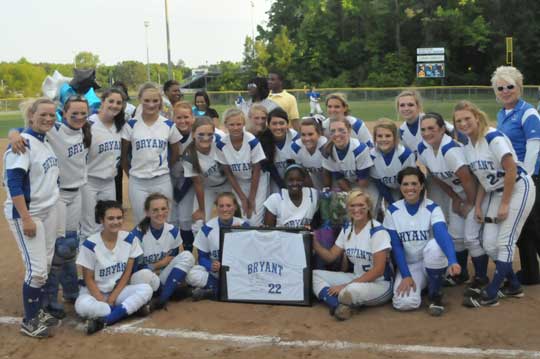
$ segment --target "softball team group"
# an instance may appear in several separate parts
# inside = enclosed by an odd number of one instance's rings
[[[522,284],[540,284],[537,255],[540,251],[536,191],[540,145],[540,117],[533,107],[521,99],[523,76],[514,67],[499,67],[491,79],[497,99],[503,106],[497,118],[497,128],[490,127],[486,114],[470,101],[458,101],[448,123],[439,113],[423,113],[421,97],[414,89],[401,92],[396,99],[396,109],[403,122],[400,127],[388,119],[378,119],[371,135],[364,122],[350,114],[346,98],[337,92],[326,97],[328,117],[303,118],[296,129],[291,128],[287,112],[267,98],[249,102],[249,108],[229,109],[223,114],[223,129],[218,128],[217,112],[211,116],[177,97],[165,114],[160,89],[152,83],[142,85],[138,95],[139,109],[126,117],[127,95],[116,87],[102,92],[100,111],[91,115],[85,97],[71,96],[63,105],[63,122],[56,122],[56,103],[44,98],[33,101],[25,111],[26,128],[10,132],[10,145],[4,155],[5,215],[19,247],[26,270],[23,285],[24,316],[20,332],[39,339],[50,336],[65,314],[57,289],[62,286],[63,302],[73,302],[78,315],[85,319],[88,335],[133,314],[145,315],[165,307],[171,298],[191,295],[194,300],[217,298],[220,266],[219,229],[237,226],[270,226],[307,228],[314,231],[313,249],[320,265],[313,272],[313,292],[338,320],[349,319],[357,307],[381,305],[390,301],[397,311],[418,309],[426,292],[429,315],[440,316],[445,311],[442,287],[465,284],[463,306],[473,307],[496,306],[502,298],[523,297]],[[347,219],[329,243],[321,236],[326,225],[319,206],[336,192],[346,192]],[[135,227],[131,232],[124,231],[125,210],[117,199],[115,180],[121,170],[128,176],[129,195]],[[521,271],[515,273],[512,265],[516,244],[520,247]],[[486,273],[490,257],[496,268],[491,280]],[[202,94],[195,99],[209,107],[208,95]],[[467,272],[470,256],[474,273]]]

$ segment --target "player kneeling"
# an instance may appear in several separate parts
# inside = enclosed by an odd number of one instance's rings
[[[384,226],[390,234],[393,254],[399,270],[396,275],[394,288],[393,305],[395,309],[403,311],[418,309],[421,304],[421,291],[427,286],[430,303],[429,308],[429,313],[434,316],[440,316],[444,311],[441,288],[443,278],[447,268],[450,275],[455,276],[460,274],[461,269],[457,261],[452,239],[448,233],[442,210],[432,201],[424,198],[424,189],[425,177],[418,168],[408,167],[398,173],[398,182],[404,199],[396,202],[388,207],[384,221]],[[435,239],[430,238],[432,232]]]
[[[249,224],[241,218],[234,216],[236,215],[240,216],[240,210],[234,194],[230,192],[225,192],[218,195],[216,202],[218,216],[208,221],[200,230],[194,240],[194,246],[198,251],[198,265],[195,265],[187,275],[187,281],[190,286],[197,287],[193,291],[193,300],[196,301],[203,299],[217,299],[219,271],[221,266],[219,261],[220,255],[220,229],[225,228],[244,226],[249,226]]]
[[[161,193],[153,193],[146,198],[144,205],[146,216],[132,232],[138,239],[143,251],[142,255],[137,264],[143,268],[134,273],[131,279],[131,284],[142,283],[148,283],[154,291],[158,291],[159,295],[151,303],[150,310],[163,309],[169,299],[185,279],[195,262],[193,255],[188,251],[180,251],[182,239],[178,228],[166,222],[169,215],[169,199]]]
[[[347,205],[351,223],[343,227],[334,245],[329,249],[324,248],[315,237],[313,246],[317,254],[326,262],[331,263],[345,253],[347,259],[346,268],[349,260],[354,266],[354,273],[313,270],[313,289],[315,294],[330,307],[330,313],[340,320],[350,319],[352,312],[351,307],[382,305],[392,298],[392,284],[388,259],[391,246],[389,233],[378,222],[374,220],[371,212],[372,204],[368,195],[357,189],[348,194]]]
[[[128,285],[132,272],[135,259],[143,253],[135,235],[121,230],[124,218],[124,210],[117,201],[99,201],[96,206],[96,221],[103,226],[103,230],[87,238],[81,246],[77,262],[82,268],[85,285],[81,289],[75,304],[75,309],[78,315],[88,319],[86,329],[88,334],[92,334],[134,313],[150,301],[153,290],[147,283]]]

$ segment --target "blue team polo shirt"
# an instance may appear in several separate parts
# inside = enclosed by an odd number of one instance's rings
[[[499,111],[497,115],[497,129],[504,133],[511,141],[519,161],[523,162],[525,158],[526,148],[526,142],[531,139],[540,139],[540,118],[536,110],[531,112],[524,118],[525,112],[530,109],[534,109],[534,107],[528,103],[520,99],[516,105],[508,114],[504,108]],[[540,166],[540,158],[537,156],[534,174],[538,174]]]

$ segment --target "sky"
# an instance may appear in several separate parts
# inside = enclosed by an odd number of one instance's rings
[[[17,61],[23,56],[31,62],[72,63],[76,54],[81,51],[89,51],[99,56],[101,64],[112,65],[125,60],[135,60],[146,63],[145,21],[149,21],[148,34],[150,63],[167,63],[165,13],[165,0],[0,0],[1,17],[0,26],[0,61]],[[245,36],[251,36],[257,24],[265,25],[268,17],[266,13],[270,7],[272,0],[168,0],[171,54],[173,64],[181,59],[191,68],[224,60],[241,61]]]

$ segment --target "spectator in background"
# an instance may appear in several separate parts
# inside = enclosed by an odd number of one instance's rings
[[[183,95],[181,91],[179,82],[175,80],[169,80],[164,83],[163,88],[163,94],[164,92],[162,115],[168,119],[172,118],[173,111],[172,110],[175,104],[179,101],[183,99]]]
[[[244,114],[246,118],[249,114],[249,111],[252,105],[257,104],[263,105],[267,109],[268,113],[278,106],[277,103],[268,98],[270,92],[268,86],[267,79],[260,77],[255,77],[248,82],[247,88],[250,99],[246,101],[236,102],[236,107],[241,110]]]
[[[284,79],[282,74],[274,70],[269,73],[268,78],[268,86],[271,91],[269,98],[286,111],[290,122],[293,128],[298,131],[299,129],[299,118],[300,118],[297,104],[296,97],[283,89],[283,83]]]
[[[195,93],[194,100],[193,113],[195,117],[204,117],[202,116],[210,117],[214,122],[214,126],[217,128],[221,128],[219,120],[219,116],[218,112],[214,109],[210,107],[210,100],[207,92],[202,90]]]
[[[126,105],[124,111],[125,116],[125,120],[127,121],[134,117],[136,109],[136,106],[129,102],[130,101],[130,97],[129,97],[127,85],[124,82],[120,81],[116,81],[113,85],[112,87],[117,88],[123,91],[126,96]]]

